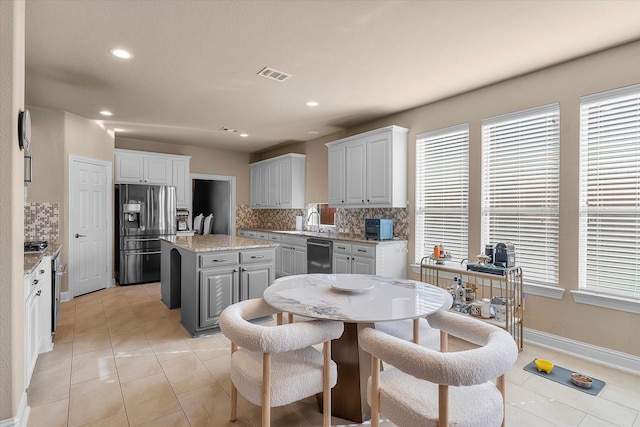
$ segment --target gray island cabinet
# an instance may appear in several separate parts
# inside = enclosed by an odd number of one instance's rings
[[[275,279],[275,251],[278,244],[254,239],[224,235],[172,237],[161,240],[161,286],[162,300],[170,309],[181,308],[181,320],[183,325],[192,336],[204,334],[218,327],[219,317],[224,308],[236,302],[248,299],[262,297],[264,291]]]

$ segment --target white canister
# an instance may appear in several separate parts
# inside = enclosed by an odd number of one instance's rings
[[[486,298],[483,298],[481,302],[481,316],[484,318],[490,318],[491,316],[491,303],[490,299]]]
[[[303,216],[296,216],[296,229],[297,231],[301,231],[303,228]]]
[[[495,311],[495,318],[497,321],[506,322],[506,306],[504,305],[494,305]]]
[[[482,316],[481,315],[481,309],[482,305],[481,302],[477,301],[475,301],[471,303],[471,315],[478,317]]]

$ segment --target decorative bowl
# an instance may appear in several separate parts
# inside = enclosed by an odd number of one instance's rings
[[[548,375],[553,369],[554,365],[552,362],[542,359],[536,359],[535,362],[538,371],[542,372],[543,371],[547,373]]]
[[[579,387],[586,388],[591,388],[592,384],[592,379],[589,377],[585,375],[577,373],[572,373],[571,376],[571,380],[573,384]]]

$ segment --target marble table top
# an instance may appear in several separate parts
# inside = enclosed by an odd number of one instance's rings
[[[367,323],[417,318],[425,316],[441,309],[449,309],[452,304],[452,297],[445,290],[422,282],[371,275],[349,274],[312,274],[289,276],[277,279],[264,292],[264,300],[275,308],[290,313],[320,319],[338,320],[351,323]]]

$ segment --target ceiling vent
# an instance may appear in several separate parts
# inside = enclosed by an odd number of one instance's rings
[[[283,82],[293,76],[290,74],[267,67],[266,67],[257,73],[260,76],[280,82]]]

